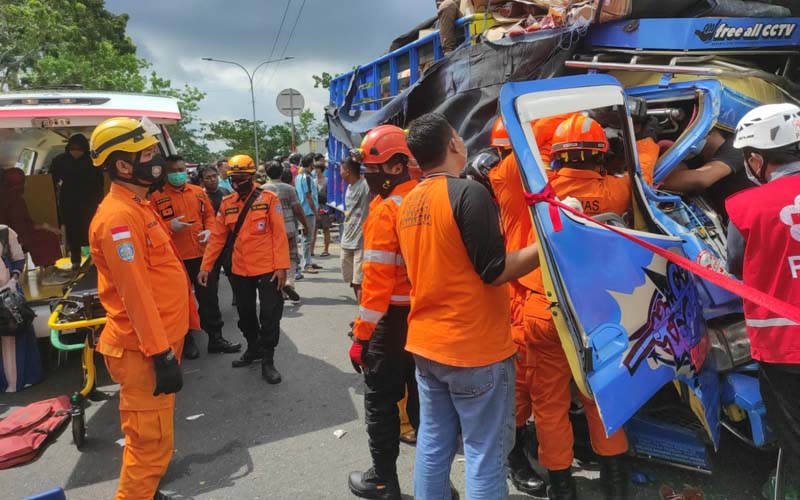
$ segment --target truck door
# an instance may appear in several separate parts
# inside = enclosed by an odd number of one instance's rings
[[[535,230],[538,237],[545,288],[553,316],[579,389],[596,400],[607,434],[615,432],[662,387],[676,379],[697,379],[699,369],[694,365],[692,351],[702,338],[704,325],[693,276],[647,250],[597,225],[558,210],[563,229],[556,231],[548,204],[539,202],[532,209]],[[632,180],[631,215],[627,231],[656,245],[682,255],[681,239],[658,233],[657,226],[647,222],[648,207],[640,184],[642,180],[625,93],[617,80],[605,75],[586,75],[504,85],[500,96],[502,114],[520,165],[523,182],[528,192],[541,193],[549,180],[530,121],[573,112],[588,112],[592,116],[616,115],[616,125],[604,123],[608,136],[614,140],[616,153],[610,160],[623,167]]]

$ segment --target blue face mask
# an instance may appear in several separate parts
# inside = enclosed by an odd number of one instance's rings
[[[167,181],[172,185],[176,187],[180,187],[186,184],[188,177],[187,172],[175,172],[167,174]]]

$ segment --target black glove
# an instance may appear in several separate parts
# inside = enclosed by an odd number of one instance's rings
[[[161,394],[170,394],[179,392],[183,386],[182,373],[179,363],[171,348],[164,352],[153,356],[156,385],[153,395],[157,396]]]

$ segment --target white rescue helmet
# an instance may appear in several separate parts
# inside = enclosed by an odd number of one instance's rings
[[[761,106],[750,111],[742,118],[737,126],[733,147],[739,149],[748,148],[764,151],[783,149],[795,144],[796,149],[800,144],[800,107],[793,104],[785,103],[781,104],[773,104]],[[761,185],[767,181],[765,174],[766,162],[762,155],[751,155],[744,159],[746,173],[749,180],[756,185]],[[750,160],[756,161],[756,166],[751,165]]]
[[[771,104],[758,107],[746,113],[737,125],[734,146],[738,149],[749,147],[761,150],[767,150],[781,148],[795,143],[800,142],[800,106],[788,103]]]

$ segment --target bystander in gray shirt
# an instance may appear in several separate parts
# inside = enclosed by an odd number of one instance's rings
[[[290,238],[296,235],[297,229],[296,219],[292,207],[296,204],[300,204],[295,188],[278,180],[271,179],[261,187],[272,192],[280,199],[282,207],[286,233]]]
[[[349,250],[356,250],[363,247],[363,224],[368,214],[368,210],[371,197],[366,180],[362,178],[354,184],[347,187],[345,199],[345,219],[342,227],[341,248]]]

